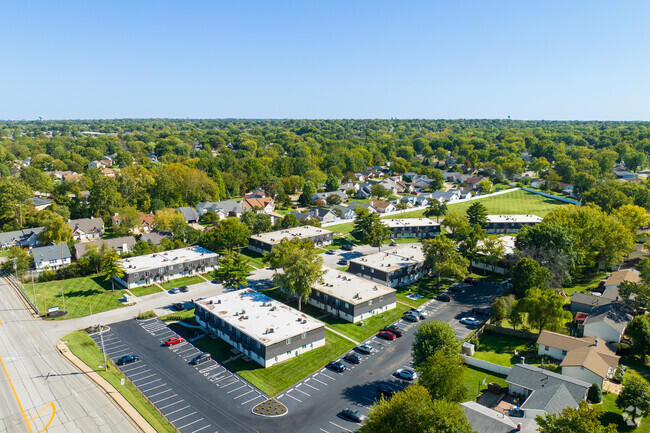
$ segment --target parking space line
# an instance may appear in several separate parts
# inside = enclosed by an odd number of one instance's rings
[[[203,420],[205,418],[201,418],[199,419],[194,421],[185,425],[177,428],[180,430],[190,425],[194,424]]]
[[[324,373],[322,373],[320,374],[330,379],[335,380],[335,378],[333,377],[331,377]]]
[[[322,384],[327,386],[327,383],[323,382],[319,380],[314,377],[310,378]]]
[[[320,428],[321,431],[327,433],[329,433],[329,431],[325,430],[322,428]]]
[[[131,377],[139,375],[150,371],[152,370],[148,369],[146,370],[145,370],[141,372],[135,373],[131,375],[127,375]],[[124,370],[123,371],[124,373]]]
[[[227,394],[229,394],[238,390],[245,387],[247,385],[243,384],[241,384],[243,385],[239,387],[231,390],[226,393]]]
[[[188,350],[192,351],[197,350],[195,347],[191,346],[190,348],[185,350],[179,351],[177,351],[177,354],[183,353],[188,351]]]
[[[239,399],[239,398],[251,393],[255,391],[251,390],[247,392],[238,396],[233,398],[234,400]]]
[[[287,394],[285,395],[297,401],[302,403],[302,400],[301,400],[297,398],[292,396],[293,395]]]
[[[163,394],[167,392],[170,392],[171,390],[171,388],[170,388],[152,395],[147,397],[150,399],[158,395]]]
[[[170,407],[179,403],[184,402],[184,400],[180,400],[176,402],[175,402],[159,408],[160,411],[168,407]],[[162,401],[164,400],[160,400],[158,401]]]
[[[161,378],[159,378],[154,380],[138,386],[140,387],[138,388],[141,388],[148,385],[152,383],[154,383],[161,380]]]
[[[156,402],[152,401],[152,403],[156,404],[163,401],[167,400],[175,396],[177,396],[177,394],[174,394],[170,396],[157,401]],[[182,399],[181,401],[183,401]]]
[[[132,380],[134,383],[138,381],[142,380],[152,377],[156,376],[154,375],[156,374],[151,374],[149,375],[138,379]]]
[[[174,423],[180,420],[188,417],[197,413],[196,411],[195,411],[191,413],[183,416],[174,420],[173,420],[170,422]]]
[[[259,394],[254,397],[248,400],[243,402],[244,403],[241,403],[242,406],[261,397],[263,396],[259,395]]]
[[[212,425],[209,425],[211,424],[207,425],[199,429],[195,430],[192,432],[190,433],[196,433],[202,430],[209,428]]]
[[[157,386],[150,388],[146,390],[142,389],[140,390],[142,391],[146,393],[147,393],[153,390],[161,387],[166,385],[166,383],[164,383]]]
[[[224,388],[228,386],[232,385],[240,381],[237,379],[234,380],[234,381],[222,386],[218,386],[221,388]]]
[[[319,391],[319,389],[315,387],[308,384],[309,383],[304,382],[303,385],[305,385],[317,391]]]
[[[330,425],[331,424],[345,431],[352,433],[353,431],[339,425],[335,423],[330,421]]]
[[[184,407],[171,412],[167,414],[166,413],[166,417],[170,417],[168,416],[178,412],[191,407],[192,406],[188,405]]]
[[[295,390],[302,393],[303,394],[308,395],[306,396],[311,396],[311,395],[301,390],[296,387]]]
[[[123,371],[121,372],[127,373],[131,371],[137,370],[137,369],[146,367],[147,366],[145,363],[144,365],[140,365],[133,368],[125,368],[121,369]]]

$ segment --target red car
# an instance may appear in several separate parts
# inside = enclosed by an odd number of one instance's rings
[[[182,337],[178,336],[173,336],[175,337],[171,337],[164,341],[164,343],[166,346],[170,346],[184,342],[184,340]]]
[[[395,340],[396,336],[393,332],[387,331],[380,331],[378,334],[379,337],[388,340]]]

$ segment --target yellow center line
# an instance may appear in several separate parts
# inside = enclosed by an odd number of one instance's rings
[[[32,430],[24,410],[21,404],[16,391],[2,358],[0,358],[0,363],[8,380],[16,401],[18,405],[26,425],[30,433],[33,433],[33,430]]]

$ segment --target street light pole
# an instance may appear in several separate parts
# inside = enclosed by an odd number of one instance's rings
[[[99,328],[100,340],[102,348],[103,360],[104,369],[106,372],[107,368],[107,365],[106,354],[104,346],[104,343],[102,331],[102,326],[103,325],[99,324]]]
[[[64,292],[63,287],[61,288],[62,294],[63,310],[64,311],[66,311],[65,304]]]

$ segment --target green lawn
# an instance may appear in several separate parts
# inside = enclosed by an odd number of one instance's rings
[[[144,397],[136,387],[127,379],[123,388],[120,383],[121,379],[125,377],[116,366],[115,367],[109,359],[109,370],[105,371],[96,367],[102,365],[103,359],[98,347],[90,337],[83,331],[76,331],[63,337],[72,353],[80,359],[87,365],[115,387],[126,399],[151,425],[157,432],[164,433],[173,433],[177,431]]]
[[[616,395],[612,393],[603,393],[603,400],[601,404],[595,405],[595,407],[599,408],[603,413],[600,420],[603,425],[616,424],[618,432],[629,432],[633,431],[637,433],[650,433],[650,417],[644,417],[638,429],[630,429],[625,423],[622,416],[622,410],[615,405]]]
[[[348,270],[349,266],[349,265],[347,266],[343,266],[335,268],[340,271],[345,272]]]
[[[181,311],[168,314],[169,315],[160,316],[159,319],[163,321],[179,321],[195,317],[194,308]]]
[[[354,347],[353,343],[346,339],[326,330],[326,345],[300,355],[294,358],[265,369],[253,361],[246,363],[239,359],[226,363],[226,367],[233,371],[270,396],[275,395],[299,381],[325,365],[332,360]],[[203,350],[211,353],[214,358],[221,362],[231,357],[231,346],[221,340],[212,340],[205,336],[194,343]]]
[[[140,297],[164,291],[157,286],[153,285],[150,286],[140,287],[128,290],[135,296]]]
[[[563,287],[562,290],[570,297],[572,293],[577,292],[589,293],[595,289],[599,286],[601,280],[605,278],[606,274],[605,272],[596,272],[598,273],[581,276],[574,279],[571,284],[566,287]],[[570,302],[568,297],[566,302]]]
[[[397,300],[415,307],[418,307],[430,299],[435,297],[439,293],[443,292],[451,283],[442,281],[440,287],[436,286],[436,278],[428,277],[420,279],[416,284],[405,286],[397,287]],[[421,298],[416,301],[405,296],[412,293],[420,294]]]
[[[528,355],[526,359],[526,364],[538,365],[541,361],[536,355],[536,350],[529,350],[530,346],[535,344],[535,341],[517,337],[488,332],[484,332],[479,338],[479,347],[477,352],[473,356],[478,359],[509,367],[521,362],[520,355],[514,355],[515,349]]]
[[[36,304],[41,313],[46,311],[45,307],[50,308],[56,306],[63,310],[64,299],[67,314],[59,319],[68,319],[86,316],[90,314],[90,309],[92,304],[92,313],[97,313],[122,307],[123,303],[118,300],[124,296],[124,290],[118,290],[119,286],[116,285],[116,290],[112,293],[110,282],[104,281],[104,276],[96,276],[92,277],[83,277],[39,283],[35,284]],[[31,284],[25,284],[24,289],[27,295],[33,300],[33,292]],[[62,298],[62,288],[64,294]]]
[[[395,308],[384,313],[373,316],[356,323],[352,323],[330,316],[318,319],[328,324],[327,326],[336,331],[351,338],[356,341],[361,342],[375,334],[386,326],[393,323],[400,318],[409,307],[398,302]],[[359,325],[362,321],[363,325]]]
[[[10,250],[8,249],[4,250],[0,250],[0,257],[8,257],[10,254]]]
[[[249,264],[255,268],[260,269],[266,267],[262,260],[262,255],[247,248],[243,248],[238,251],[242,254],[249,258]]]
[[[478,395],[479,392],[485,392],[487,389],[487,385],[492,382],[496,383],[502,387],[507,387],[505,380],[505,376],[500,375],[496,375],[490,372],[480,369],[468,366],[464,369],[463,376],[465,385],[470,391],[472,396]],[[485,384],[483,384],[483,380],[485,380]]]
[[[339,224],[326,227],[324,228],[331,231],[335,233],[347,234],[351,232],[354,228],[354,224],[353,222],[349,222],[347,223]]]
[[[206,281],[205,279],[197,275],[192,276],[184,277],[172,280],[160,285],[166,290],[169,290],[175,287],[188,286],[193,284],[202,283]]]

